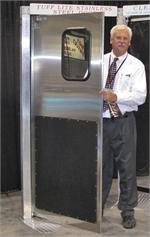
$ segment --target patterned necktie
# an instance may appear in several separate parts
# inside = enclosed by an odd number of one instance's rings
[[[117,67],[116,62],[118,59],[119,58],[114,58],[114,59],[111,65],[110,66],[108,73],[107,79],[106,83],[105,88],[112,89],[113,89],[114,81],[116,73],[116,71]],[[103,111],[106,111],[108,109],[108,105],[107,101],[104,101],[103,104]]]

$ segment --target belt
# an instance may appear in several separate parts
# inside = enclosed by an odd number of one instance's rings
[[[130,113],[132,112],[127,112],[125,113],[121,116],[116,117],[112,117],[108,118],[104,117],[103,120],[116,120],[126,118],[128,117],[129,113]]]

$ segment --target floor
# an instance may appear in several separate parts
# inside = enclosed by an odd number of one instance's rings
[[[103,219],[102,224],[101,234],[96,233],[93,225],[84,222],[73,218],[65,217],[48,213],[46,217],[48,216],[48,219],[37,217],[35,217],[33,221],[28,221],[24,222],[22,218],[22,205],[21,192],[15,192],[7,194],[2,194],[0,201],[0,236],[5,237],[26,237],[24,236],[32,237],[36,236],[37,237],[47,236],[54,237],[94,237],[99,236],[103,237],[105,236],[138,237],[146,237],[150,236],[150,194],[146,193],[139,192],[139,204],[135,210],[135,214],[137,222],[136,228],[129,230],[122,228],[120,214],[116,206],[117,200],[117,190],[118,184],[117,179],[114,179],[112,187],[107,203]],[[149,177],[139,177],[137,182],[141,185],[146,186],[149,181]]]

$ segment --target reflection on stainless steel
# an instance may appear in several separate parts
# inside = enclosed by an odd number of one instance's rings
[[[78,118],[83,119],[83,108],[84,110],[84,119],[89,120],[95,120],[99,119],[99,115],[95,116],[95,110],[96,112],[99,105],[99,103],[98,99],[93,96],[93,98],[88,96],[87,97],[83,97],[83,95],[79,95],[73,96],[74,95],[68,96],[64,92],[64,96],[58,96],[56,97],[55,95],[51,97],[49,96],[43,96],[42,99],[42,109],[41,113],[45,116],[48,116],[49,114],[54,117],[66,117],[66,112],[68,118],[76,118],[78,115]]]
[[[44,59],[48,60],[46,59],[53,60],[61,60],[61,57],[59,56],[52,55],[48,56],[44,55],[40,56],[41,55],[37,56],[33,56],[32,59],[33,60]]]
[[[47,60],[61,60],[61,57],[59,56],[52,55],[48,56],[44,55],[40,56],[41,55],[37,56],[39,55],[35,56],[34,57],[33,55],[32,60],[42,60],[40,59]],[[91,65],[100,65],[100,59],[96,60],[91,60]]]

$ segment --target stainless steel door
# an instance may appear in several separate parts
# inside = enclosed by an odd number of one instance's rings
[[[65,215],[92,222],[97,224],[97,230],[100,231],[101,215],[101,194],[102,182],[101,178],[102,160],[102,127],[101,106],[102,102],[99,96],[99,91],[101,87],[103,54],[103,13],[90,13],[86,14],[79,14],[55,16],[45,16],[39,15],[31,16],[31,43],[28,45],[31,50],[31,84],[28,92],[31,97],[30,108],[22,110],[30,112],[31,161],[31,183],[32,191],[25,179],[25,167],[23,172],[24,184],[24,196],[29,205],[30,195],[25,194],[26,190],[31,193],[31,206],[32,214],[37,215],[44,210]],[[22,55],[26,52],[26,48],[23,48]],[[29,129],[28,123],[23,129]],[[24,88],[22,98],[24,99],[25,93]],[[21,70],[25,71],[23,64]],[[25,19],[23,24],[27,24]],[[29,208],[24,208],[25,212]],[[27,18],[28,23],[30,18]]]

